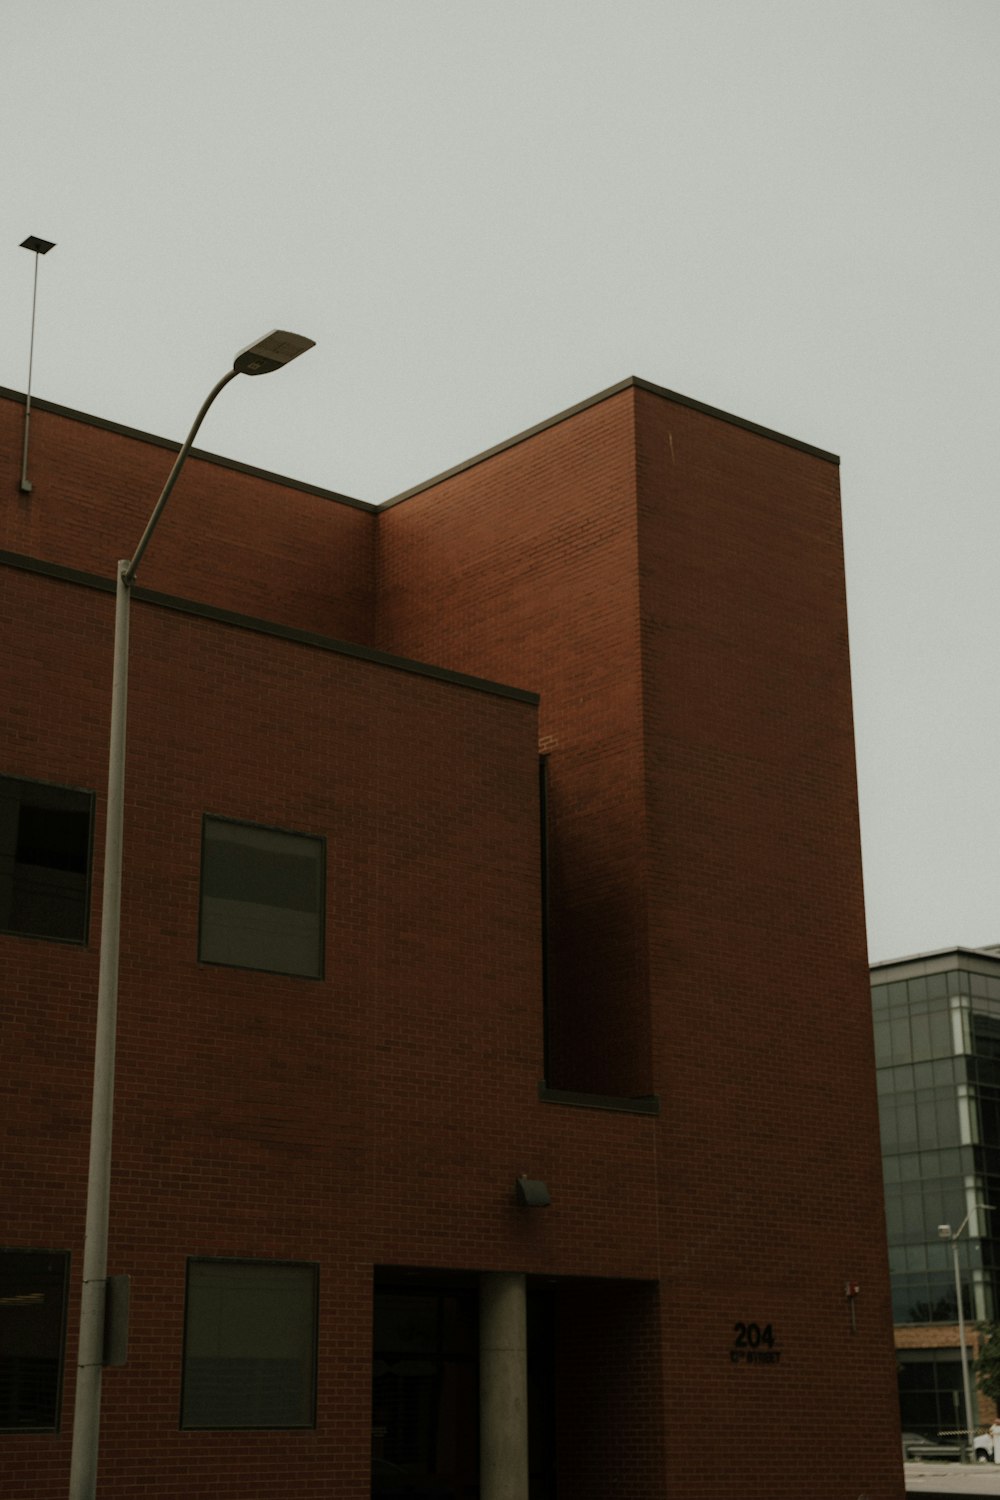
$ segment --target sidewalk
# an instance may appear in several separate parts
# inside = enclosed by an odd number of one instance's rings
[[[963,1464],[943,1462],[906,1462],[904,1466],[906,1493],[929,1497],[971,1495],[1000,1497],[1000,1464]]]

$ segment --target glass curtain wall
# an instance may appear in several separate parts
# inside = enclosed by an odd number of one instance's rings
[[[937,1226],[946,1223],[956,1230],[971,1211],[970,1222],[958,1245],[965,1318],[975,1323],[997,1316],[997,1215],[976,1210],[975,1203],[1000,1204],[1000,979],[957,968],[950,972],[872,986],[888,1238],[895,1324],[955,1322],[957,1311],[951,1245],[938,1237]]]

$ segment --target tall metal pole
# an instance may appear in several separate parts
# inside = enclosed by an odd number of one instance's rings
[[[70,1500],[96,1500],[105,1315],[120,933],[126,727],[128,686],[130,589],[139,564],[205,416],[218,394],[238,374],[256,375],[278,369],[314,345],[310,339],[277,329],[236,355],[233,367],[217,382],[205,400],[177,457],[132,558],[119,560],[117,567],[114,654],[100,955],[83,1275],[69,1492]]]
[[[36,236],[29,236],[20,246],[34,252],[35,256],[28,375],[23,436],[22,461],[20,483],[20,490],[24,493],[31,493],[33,486],[27,477],[33,360],[33,353],[35,330],[39,258],[54,248],[54,242],[47,242]]]
[[[100,955],[82,1292],[69,1495],[71,1500],[96,1500],[106,1290],[120,934],[127,700],[128,692],[130,588],[138,566],[204,417],[216,396],[239,372],[233,369],[218,381],[203,404],[173,466],[133,557],[119,560],[117,568],[113,674]]]
[[[968,1354],[966,1345],[963,1302],[958,1253],[958,1237],[968,1220],[969,1215],[952,1238],[952,1249],[958,1311],[958,1323],[967,1431],[968,1454],[972,1453],[974,1442],[974,1424]],[[963,1451],[963,1461],[969,1455]]]
[[[949,1239],[951,1243],[957,1307],[957,1315],[966,1420],[967,1450],[963,1444],[962,1462],[973,1455],[975,1422],[972,1400],[972,1391],[965,1335],[964,1309],[958,1252],[958,1243],[961,1235],[970,1221],[974,1211],[992,1212],[992,1206],[976,1202],[966,1215],[958,1229],[952,1232],[950,1224],[938,1225],[938,1234],[940,1239]]]
[[[119,560],[117,571],[114,654],[100,957],[83,1276],[71,1460],[70,1491],[71,1500],[93,1500],[96,1490],[100,1413],[107,1260],[119,956],[130,595],[124,576],[129,560]]]

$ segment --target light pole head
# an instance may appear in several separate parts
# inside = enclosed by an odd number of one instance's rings
[[[55,242],[49,242],[36,236],[27,236],[25,241],[21,242],[21,247],[42,255],[47,254],[54,246]]]
[[[238,353],[234,359],[233,367],[237,372],[252,375],[269,373],[283,366],[315,345],[315,341],[303,336],[281,330],[274,330]]]

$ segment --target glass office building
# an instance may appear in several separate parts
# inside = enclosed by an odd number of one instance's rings
[[[903,1427],[930,1431],[956,1427],[961,1387],[955,1273],[950,1241],[939,1234],[941,1224],[962,1232],[958,1241],[963,1316],[972,1325],[998,1317],[998,1212],[977,1205],[1000,1205],[1000,950],[956,949],[875,965],[871,972],[888,1238]]]

